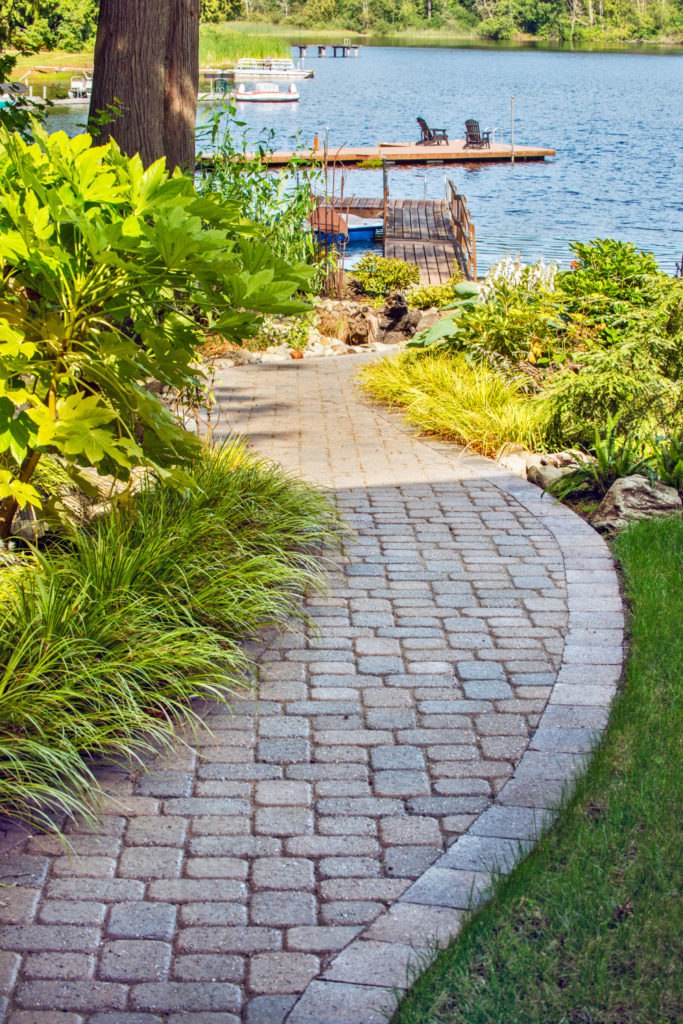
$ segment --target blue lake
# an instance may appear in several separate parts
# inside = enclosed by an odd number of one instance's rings
[[[574,52],[533,50],[414,47],[364,47],[357,59],[310,58],[306,63],[315,70],[315,79],[299,82],[300,103],[276,105],[241,104],[238,114],[254,137],[260,130],[273,129],[276,148],[290,148],[297,137],[309,146],[316,134],[332,146],[417,140],[416,116],[458,138],[463,135],[465,118],[474,117],[486,128],[499,128],[505,141],[510,139],[511,95],[515,96],[515,142],[555,148],[557,157],[542,163],[391,169],[390,188],[392,197],[443,197],[446,176],[466,195],[477,232],[480,271],[509,252],[532,262],[540,256],[566,264],[571,258],[568,241],[611,236],[631,241],[655,254],[663,270],[671,273],[683,253],[683,53]],[[381,171],[348,171],[344,183],[345,194],[382,195]],[[51,126],[71,129],[84,119],[84,112],[61,109],[51,117]]]

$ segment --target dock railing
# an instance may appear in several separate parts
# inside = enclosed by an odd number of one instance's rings
[[[465,197],[459,194],[453,183],[449,178],[448,183],[448,200],[450,216],[456,241],[466,277],[470,280],[476,281],[477,275],[476,235],[475,228],[470,216]]]

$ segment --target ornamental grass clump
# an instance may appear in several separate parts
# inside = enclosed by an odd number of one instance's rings
[[[506,378],[485,364],[470,364],[462,356],[414,352],[368,365],[361,373],[361,383],[364,390],[379,401],[403,407],[410,422],[422,429],[468,446],[485,455],[495,456],[506,443],[518,443],[532,449],[542,446],[545,412],[543,402],[524,394],[522,381]]]
[[[42,826],[55,827],[63,814],[92,814],[98,791],[93,766],[113,758],[136,758],[149,749],[169,743],[179,725],[194,721],[193,698],[227,699],[249,686],[249,662],[239,642],[266,627],[283,625],[292,615],[301,616],[302,593],[325,585],[326,555],[343,536],[337,514],[324,496],[249,453],[236,441],[216,451],[201,450],[188,469],[189,488],[182,490],[162,480],[148,482],[136,498],[110,510],[87,529],[75,531],[57,546],[16,555],[11,566],[0,570],[0,811]]]

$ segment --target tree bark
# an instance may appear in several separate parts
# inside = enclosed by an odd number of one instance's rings
[[[199,69],[199,0],[100,0],[100,12],[95,52],[94,77],[90,110],[91,128],[101,143],[113,137],[127,155],[139,153],[146,166],[165,155],[170,168],[193,169],[195,161],[195,132]],[[99,128],[94,118],[99,112],[105,112],[116,103],[120,104],[121,115]]]

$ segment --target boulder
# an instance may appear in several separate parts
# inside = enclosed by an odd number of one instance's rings
[[[316,322],[314,330],[320,336],[333,339],[346,345],[370,345],[377,339],[379,332],[379,318],[376,310],[369,306],[342,300],[323,299],[316,304]]]
[[[527,466],[527,479],[538,486],[545,490],[553,483],[575,470],[576,466],[557,467],[547,462],[542,458],[537,462]]]
[[[658,481],[653,484],[644,476],[639,474],[618,479],[608,490],[592,519],[593,526],[600,531],[611,534],[631,522],[656,516],[663,516],[679,513],[683,510],[683,503],[677,490]]]
[[[527,479],[527,457],[531,455],[521,444],[515,443],[506,443],[498,454],[497,459],[498,463],[504,468],[515,475],[523,479]]]
[[[504,468],[515,475],[523,479],[527,479],[527,469],[526,458],[521,454],[512,452],[507,454],[501,455],[498,459],[499,464]]]

